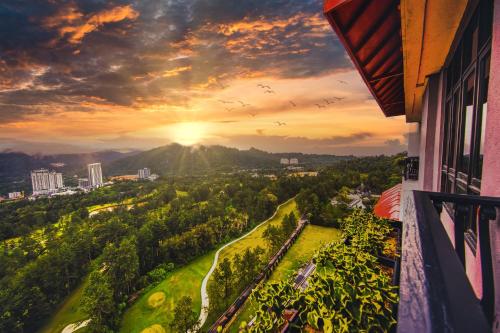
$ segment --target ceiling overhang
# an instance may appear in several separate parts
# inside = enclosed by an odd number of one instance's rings
[[[324,12],[330,24],[337,34],[368,87],[386,116],[406,115],[407,122],[420,121],[422,109],[422,100],[429,76],[439,72],[443,67],[468,4],[475,1],[461,0],[324,0]]]
[[[402,36],[404,67],[405,101],[406,101],[405,112],[408,122],[420,121],[422,109],[422,100],[427,84],[427,78],[431,75],[437,73],[443,68],[469,0],[401,0]]]
[[[401,18],[399,10],[399,0],[325,0],[324,7],[324,12],[328,20],[346,49],[349,55],[375,99],[386,116],[395,116],[404,115],[405,108],[404,99],[403,68],[403,57],[401,39]]]

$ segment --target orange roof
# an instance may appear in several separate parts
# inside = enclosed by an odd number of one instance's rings
[[[399,184],[383,192],[379,200],[374,208],[374,214],[379,217],[384,218],[395,220],[399,220],[400,211],[400,207],[401,193],[402,186],[403,185]]]

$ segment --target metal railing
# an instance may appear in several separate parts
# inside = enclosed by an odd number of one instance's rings
[[[414,191],[402,208],[404,213],[403,228],[403,251],[401,262],[400,303],[398,309],[398,332],[437,332],[441,331],[458,332],[490,332],[494,314],[494,278],[490,237],[490,221],[495,220],[497,216],[496,210],[500,208],[500,198],[418,191]],[[465,266],[467,258],[465,249],[466,245],[471,248],[471,252],[481,256],[482,297],[480,301],[476,296],[466,273]],[[454,247],[441,219],[445,206],[453,224]],[[478,242],[478,249],[473,248]]]

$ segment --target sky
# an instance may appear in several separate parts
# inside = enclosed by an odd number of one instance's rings
[[[0,4],[0,149],[20,150],[30,153],[58,153],[106,150],[148,149],[173,142],[189,145],[216,144],[245,149],[253,147],[273,152],[291,152],[368,155],[397,153],[406,149],[406,125],[403,117],[385,118],[349,59],[337,37],[323,16],[321,0],[188,0],[113,1],[2,0]]]

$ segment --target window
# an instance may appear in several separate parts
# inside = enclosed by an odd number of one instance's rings
[[[481,185],[482,168],[485,128],[487,112],[487,98],[489,74],[493,4],[492,0],[482,0],[463,33],[446,69],[446,83],[443,91],[445,104],[444,109],[442,164],[441,190],[446,192],[453,193],[479,194]]]

